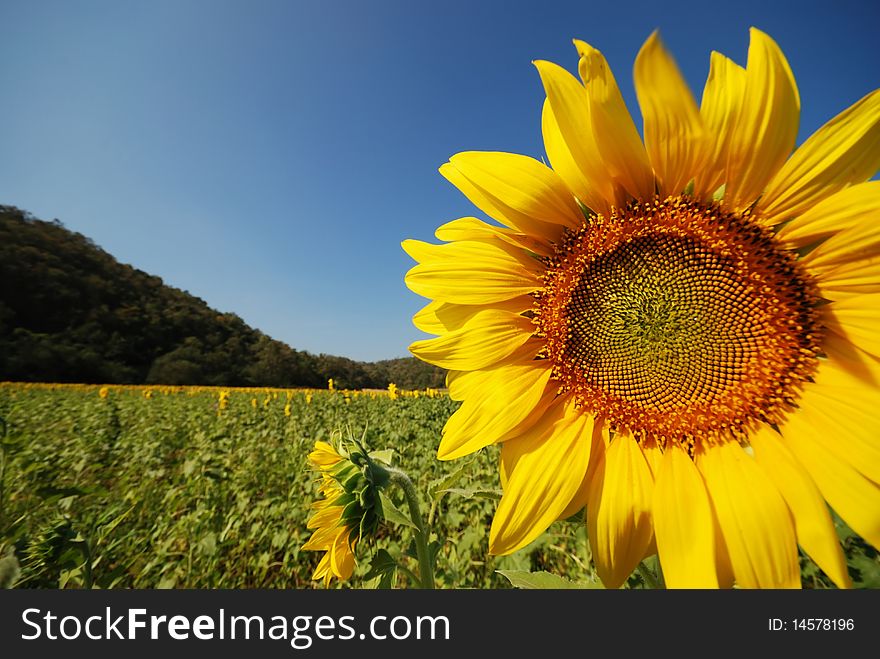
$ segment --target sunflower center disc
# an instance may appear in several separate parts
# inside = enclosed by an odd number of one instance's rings
[[[640,439],[689,443],[695,438],[722,432],[738,433],[756,422],[778,422],[796,401],[800,385],[814,371],[818,346],[814,285],[787,251],[768,233],[749,219],[681,198],[639,205],[594,218],[578,232],[570,234],[549,261],[543,289],[537,296],[535,321],[562,389],[573,392],[582,406],[607,419],[615,429],[627,429]]]

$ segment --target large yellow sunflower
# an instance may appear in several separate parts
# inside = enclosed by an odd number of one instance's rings
[[[529,544],[553,522],[584,508],[597,571],[607,587],[619,587],[643,557],[658,552],[667,584],[673,587],[799,587],[798,544],[841,588],[851,584],[828,504],[865,540],[880,548],[880,183],[868,180],[880,169],[880,92],[871,93],[831,120],[794,151],[801,103],[792,73],[775,41],[753,28],[746,68],[714,52],[700,106],[655,33],[646,41],[635,62],[634,81],[644,120],[643,142],[603,55],[590,45],[577,40],[580,81],[554,63],[535,62],[547,95],[541,120],[545,147],[552,169],[529,157],[495,151],[456,154],[439,171],[502,228],[471,217],[454,220],[436,230],[442,246],[408,240],[402,246],[418,263],[405,277],[411,290],[433,300],[413,318],[416,327],[438,337],[412,344],[415,356],[449,370],[449,395],[463,403],[445,426],[438,457],[453,460],[494,443],[501,444],[500,476],[504,490],[490,531],[490,552],[505,555]]]

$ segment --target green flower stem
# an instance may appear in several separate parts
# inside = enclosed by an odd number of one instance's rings
[[[400,487],[403,491],[407,500],[412,521],[416,525],[415,540],[420,574],[419,587],[425,589],[435,589],[433,569],[428,543],[429,532],[423,520],[415,488],[411,480],[405,472],[392,468],[388,470],[392,482]]]

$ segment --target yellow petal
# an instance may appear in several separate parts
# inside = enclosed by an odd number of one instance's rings
[[[599,213],[607,214],[610,209],[609,203],[602,196],[601,191],[597,190],[594,184],[587,180],[574,158],[562,135],[550,104],[549,99],[545,99],[542,110],[542,131],[545,149],[548,159],[554,170],[565,183],[568,188],[581,203],[593,211]]]
[[[331,527],[318,527],[306,543],[302,546],[301,550],[312,551],[329,551],[335,541],[338,534],[338,529],[335,526]]]
[[[592,417],[575,408],[573,400],[564,405],[559,403],[551,407],[542,420],[522,436],[504,443],[502,450],[516,453],[515,466],[507,475],[504,493],[496,511],[490,531],[489,545],[491,554],[502,555],[511,553],[535,540],[556,519],[572,498],[581,483],[589,462],[590,440],[593,424]]]
[[[456,370],[450,370],[447,375],[447,385],[450,397],[454,400],[462,401],[472,397],[479,397],[486,388],[486,382],[493,377],[493,370],[506,364],[523,363],[531,363],[543,346],[543,342],[536,338],[532,338],[502,359],[483,369],[462,371]]]
[[[330,563],[333,573],[339,578],[345,580],[349,579],[353,573],[355,562],[352,550],[347,539],[348,532],[346,531],[339,534],[336,541],[331,548],[330,553]]]
[[[784,443],[807,471],[826,500],[842,519],[858,534],[876,548],[880,548],[880,486],[867,478],[848,462],[829,449],[827,443],[823,443],[820,435],[801,414],[792,414],[781,429]]]
[[[644,44],[636,59],[634,71],[634,81],[637,95],[644,119],[645,146],[657,179],[661,197],[680,194],[701,168],[704,157],[704,131],[701,117],[692,93],[672,57],[664,47],[656,30]]]
[[[548,257],[554,253],[554,249],[548,241],[534,237],[505,228],[491,225],[474,217],[464,217],[449,222],[438,227],[435,232],[435,236],[440,240],[448,242],[470,240],[485,241],[491,243],[498,241]]]
[[[475,396],[479,396],[480,392],[485,389],[485,384],[492,376],[493,368],[473,371],[449,371],[447,375],[447,386],[449,390],[449,395],[452,400],[463,401]]]
[[[798,402],[800,408],[794,415],[815,430],[817,441],[844,460],[848,461],[868,478],[880,484],[880,418],[876,415],[880,406],[880,390],[875,386],[866,386],[864,382],[831,360],[822,360],[812,382],[805,383]]]
[[[519,296],[512,299],[494,303],[489,307],[482,305],[463,305],[437,301],[432,301],[414,315],[413,320],[415,327],[424,332],[431,334],[440,335],[460,328],[476,314],[489,308],[498,309],[518,314],[531,309],[534,305],[534,299],[530,296]]]
[[[476,314],[460,328],[437,338],[420,341],[411,344],[410,350],[416,357],[442,368],[458,370],[478,370],[489,366],[502,360],[528,341],[534,329],[530,319],[509,312],[491,309],[487,309]]]
[[[719,53],[711,52],[710,69],[704,89],[700,109],[700,114],[706,130],[706,159],[703,169],[696,173],[695,192],[701,198],[710,197],[725,180],[727,161],[737,121],[741,112],[746,80],[745,69]]]
[[[579,227],[584,219],[571,193],[557,174],[543,163],[526,156],[500,152],[462,152],[450,158],[450,163],[473,185],[489,198],[495,206],[503,209],[506,215],[526,216],[532,223],[538,222],[543,225],[548,223],[573,228]],[[527,226],[515,226],[518,230],[531,233]],[[542,226],[543,232],[550,229]]]
[[[507,207],[499,200],[486,193],[486,191],[476,186],[457,168],[448,161],[439,168],[440,174],[450,182],[478,208],[492,218],[516,231],[533,236],[544,242],[557,241],[561,235],[562,231],[560,226],[542,222],[519,213],[512,209]]]
[[[733,587],[735,582],[735,578],[729,552],[718,521],[718,517],[713,505],[713,517],[715,529],[715,540],[714,544],[716,552],[716,570],[718,577],[719,587],[723,589],[729,589]]]
[[[835,301],[863,295],[880,293],[880,256],[855,263],[842,265],[837,268],[823,272],[817,276],[817,282],[821,296],[828,300]]]
[[[863,385],[871,386],[875,388],[880,387],[880,360],[859,349],[846,339],[829,331],[823,339],[823,348],[828,358],[837,368],[841,369],[856,378]]]
[[[874,222],[867,221],[836,233],[805,256],[801,261],[816,278],[821,292],[826,299],[837,300],[854,296],[880,292],[880,220],[880,213]]]
[[[860,224],[843,230],[830,237],[801,259],[803,263],[812,273],[820,276],[825,272],[843,265],[855,265],[864,260],[875,259],[880,255],[880,221],[870,222],[871,218],[864,218],[864,222]],[[880,220],[879,214],[876,220]]]
[[[805,142],[797,150],[768,184],[756,210],[772,224],[800,215],[828,196],[850,185],[868,181],[880,168],[880,89],[869,94],[825,124]]]
[[[880,359],[880,294],[868,294],[855,296],[833,302],[822,308],[823,315],[822,320],[825,327],[845,338],[862,350]]]
[[[724,540],[738,585],[745,588],[800,588],[800,571],[798,561],[796,538],[791,514],[779,491],[737,443],[728,441],[719,445],[697,449],[697,466],[703,475]]]
[[[313,451],[308,456],[311,463],[316,467],[323,469],[330,467],[342,460],[341,456],[337,452],[329,443],[321,441],[316,441]]]
[[[586,506],[589,498],[589,489],[593,475],[604,457],[605,449],[609,442],[609,432],[604,420],[598,419],[594,422],[591,445],[590,462],[583,480],[577,491],[568,505],[560,514],[559,519],[566,519],[578,512]]]
[[[343,511],[343,506],[333,505],[317,510],[307,522],[307,529],[330,528],[335,528],[339,526],[341,522],[341,515]]]
[[[500,260],[513,266],[518,266],[530,273],[543,273],[546,268],[540,260],[517,245],[507,241],[484,239],[474,240],[462,240],[447,244],[434,244],[412,239],[408,239],[401,242],[401,246],[407,254],[422,265],[460,260],[462,259],[475,261],[488,260]]]
[[[443,460],[457,459],[498,441],[510,430],[517,427],[541,401],[550,378],[551,370],[547,359],[530,363],[506,365],[493,370],[492,375],[485,383],[485,388],[480,395],[467,399],[445,424],[437,458]]]
[[[653,539],[651,512],[654,482],[647,462],[637,442],[627,433],[617,433],[605,452],[603,461],[597,468],[591,483],[587,508],[588,534],[598,574],[607,588],[619,588],[644,556]]]
[[[640,445],[644,456],[651,472],[652,478],[656,481],[657,474],[659,473],[660,465],[663,458],[663,451],[655,440],[643,440]]]
[[[750,29],[750,42],[742,107],[732,138],[728,156],[725,197],[725,205],[738,211],[748,208],[757,198],[791,153],[797,136],[800,110],[800,100],[793,75],[788,64],[776,43],[768,36],[755,28]]]
[[[666,583],[671,588],[717,588],[719,584],[716,570],[715,547],[715,523],[709,499],[702,479],[693,462],[686,452],[673,443],[668,443],[660,463],[654,489],[653,508],[654,526],[658,551]]]
[[[756,462],[780,492],[793,515],[798,542],[801,546],[838,587],[845,588],[852,587],[847,571],[846,560],[825,501],[810,476],[782,442],[779,433],[763,425],[759,431],[750,436],[750,442],[754,452]]]
[[[330,570],[330,556],[329,551],[322,556],[322,557],[313,573],[312,578],[314,580],[323,580],[325,587],[327,587],[332,577],[332,573]]]
[[[536,290],[541,284],[536,271],[541,267],[536,260],[534,268],[527,262],[528,257],[517,258],[505,250],[484,242],[462,241],[441,245],[430,245],[428,250],[423,243],[419,248],[419,255],[424,260],[406,273],[405,282],[412,292],[432,299],[464,305],[485,305],[511,299]],[[410,247],[419,241],[405,241],[405,246]]]
[[[590,116],[593,135],[607,170],[615,184],[624,188],[632,198],[647,200],[652,199],[655,192],[654,178],[644,145],[621,95],[615,79],[602,53],[583,41],[574,40],[579,54],[579,73],[585,85],[590,104]]]
[[[544,241],[557,241],[562,236],[563,226],[541,221],[522,212],[506,204],[504,200],[500,199],[476,184],[463,173],[460,169],[450,162],[441,166],[439,171],[445,178],[462,192],[475,206],[494,219],[515,230],[538,238]]]
[[[839,231],[862,224],[872,224],[880,221],[880,181],[870,181],[847,188],[821,201],[779,229],[777,237],[791,247],[796,248],[811,244],[828,237]]]
[[[607,169],[593,133],[590,112],[590,101],[586,90],[572,75],[558,65],[544,61],[535,61],[547,96],[547,106],[550,110],[544,112],[543,123],[545,146],[552,164],[563,172],[568,172],[567,180],[572,176],[566,166],[573,160],[580,173],[580,180],[568,184],[572,190],[588,207],[597,212],[606,212],[610,205],[623,206],[626,201],[626,191],[615,183]]]

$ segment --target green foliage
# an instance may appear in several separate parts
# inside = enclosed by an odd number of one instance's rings
[[[319,481],[306,460],[316,440],[328,440],[337,430],[361,438],[369,449],[393,449],[393,463],[413,477],[418,493],[426,495],[431,482],[440,482],[463,464],[436,460],[436,448],[444,422],[459,404],[446,397],[390,398],[384,395],[314,392],[290,391],[290,416],[284,415],[287,394],[265,390],[231,391],[228,408],[219,412],[217,391],[166,393],[154,387],[148,400],[140,388],[112,389],[107,399],[99,398],[96,387],[50,389],[0,386],[0,416],[7,419],[16,448],[9,456],[5,518],[13,523],[0,530],[0,545],[13,546],[22,568],[15,587],[170,588],[320,588],[310,577],[322,554],[299,549],[311,535],[306,526]],[[514,558],[488,556],[488,531],[496,501],[443,494],[437,504],[430,549],[436,552],[438,587],[510,587],[496,569],[549,569],[563,574],[578,570],[575,525],[560,526]],[[419,566],[408,554],[413,530],[405,525],[384,524],[373,541],[360,543],[356,576],[341,587],[408,587]],[[497,450],[489,449],[470,461],[463,480],[477,489],[497,490]],[[372,556],[377,548],[399,558],[393,569]],[[393,487],[389,492],[402,516],[407,508]]]
[[[318,477],[306,460],[316,440],[328,440],[338,431],[363,440],[375,459],[390,460],[413,478],[432,532],[428,549],[436,556],[436,583],[442,588],[595,587],[598,581],[592,568],[585,525],[576,518],[555,523],[531,545],[507,557],[493,557],[488,554],[488,537],[498,493],[498,450],[492,446],[465,461],[439,462],[435,454],[443,424],[458,404],[447,397],[391,398],[358,393],[255,390],[230,392],[227,409],[219,410],[217,390],[171,392],[164,388],[124,388],[112,389],[104,400],[94,387],[46,388],[0,385],[0,474],[0,585],[13,580],[17,588],[302,588],[321,587],[310,578],[322,554],[301,549],[311,532],[305,527],[317,494]],[[401,521],[380,526],[375,538],[358,544],[358,566],[351,582],[332,587],[409,587],[419,570],[412,550],[413,529]],[[880,558],[875,550],[836,519],[855,587],[876,588],[880,582]],[[803,584],[811,589],[833,586],[806,556],[802,556]],[[409,518],[400,491],[390,487],[388,499],[403,517]],[[638,571],[628,581],[629,588],[646,586]]]
[[[60,223],[38,221],[15,207],[0,206],[0,380],[19,381],[292,387],[325,387],[332,377],[340,388],[386,388],[390,382],[407,389],[444,386],[444,372],[411,357],[368,364],[330,355],[315,355],[294,349],[249,327],[234,313],[220,313],[189,293],[164,285],[161,279],[120,263],[82,235],[65,229]]]
[[[12,587],[17,579],[20,572],[18,562],[14,555],[10,552],[0,558],[0,589],[7,589]]]

